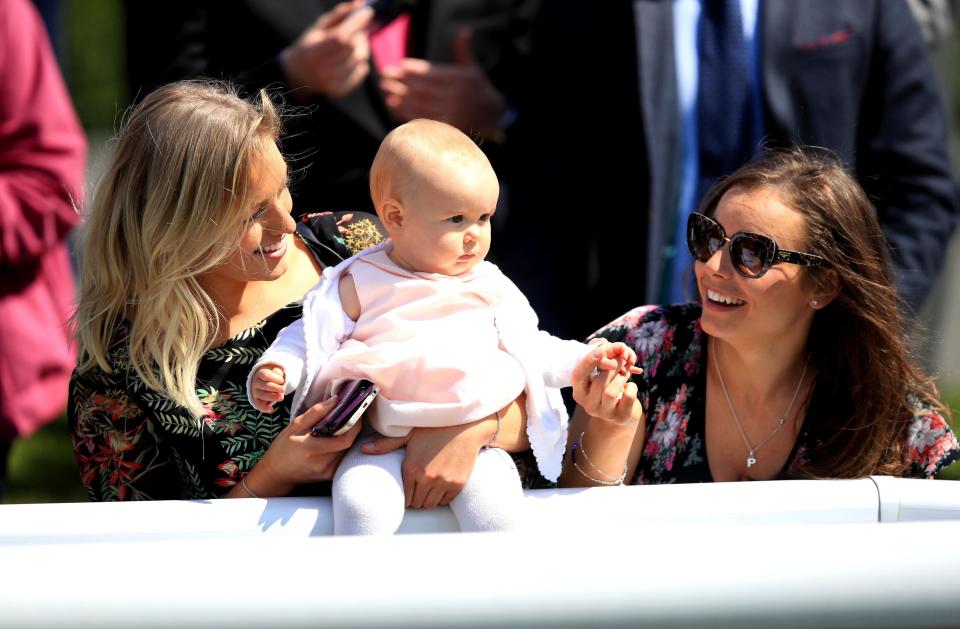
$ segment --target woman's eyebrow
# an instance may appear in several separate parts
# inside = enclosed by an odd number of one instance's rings
[[[283,191],[289,184],[289,167],[285,167],[284,174],[282,181],[273,198],[263,199],[257,203],[257,207],[261,207],[265,205],[269,205],[273,199],[280,195]]]

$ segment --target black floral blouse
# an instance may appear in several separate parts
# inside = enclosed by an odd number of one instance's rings
[[[644,306],[634,309],[595,333],[613,342],[622,341],[634,349],[638,356],[638,364],[645,372],[640,378],[642,403],[646,414],[646,441],[632,484],[650,484],[712,482],[705,449],[706,338],[700,327],[701,308],[697,303],[671,306]],[[960,444],[944,418],[914,398],[908,401],[913,411],[906,437],[913,463],[905,476],[930,479],[948,465],[960,459]],[[804,424],[793,451],[788,457],[781,475],[788,478],[801,466],[819,442],[809,418]]]
[[[255,465],[288,421],[291,395],[270,414],[261,414],[248,404],[245,387],[249,369],[284,327],[301,317],[302,304],[295,301],[206,353],[198,367],[197,392],[207,412],[199,423],[188,411],[163,395],[147,388],[127,364],[127,324],[118,329],[110,352],[111,374],[96,368],[83,373],[74,372],[70,383],[68,415],[75,455],[91,501],[218,498],[227,492]],[[382,235],[374,217],[359,213],[349,216],[321,213],[307,215],[298,222],[297,232],[322,266],[333,264],[363,248],[381,241]]]

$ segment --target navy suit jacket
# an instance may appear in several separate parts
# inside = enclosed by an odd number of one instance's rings
[[[554,0],[545,4],[534,32],[530,97],[518,123],[523,136],[525,176],[517,191],[506,232],[510,248],[501,264],[530,295],[548,330],[579,333],[596,327],[640,301],[656,303],[664,275],[663,255],[672,238],[671,230],[679,196],[679,112],[673,44],[673,0],[610,1],[594,3]],[[960,199],[948,155],[946,114],[921,32],[904,0],[761,0],[758,29],[761,45],[765,126],[768,145],[805,144],[831,148],[849,166],[874,202],[890,246],[898,287],[909,303],[918,308],[932,289],[960,211]],[[547,257],[540,268],[562,268],[562,278],[552,285],[525,262],[516,242],[529,242],[528,252]],[[554,227],[546,217],[578,217]],[[561,322],[558,311],[575,323]]]

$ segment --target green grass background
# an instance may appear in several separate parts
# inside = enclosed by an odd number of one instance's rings
[[[8,474],[5,503],[75,502],[87,500],[86,493],[80,481],[78,469],[74,459],[65,416],[44,427],[30,437],[16,441],[12,447],[8,464]]]

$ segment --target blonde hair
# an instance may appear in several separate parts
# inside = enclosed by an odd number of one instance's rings
[[[428,119],[416,119],[399,126],[386,135],[380,146],[371,167],[370,178],[370,193],[376,211],[380,213],[382,203],[391,196],[403,203],[408,203],[410,198],[418,193],[424,185],[430,182],[439,165],[481,166],[492,170],[488,159],[473,140],[451,125]]]
[[[238,245],[243,223],[239,209],[250,204],[248,182],[257,159],[280,134],[280,118],[265,92],[260,91],[258,102],[242,100],[231,86],[213,82],[188,81],[165,85],[150,94],[130,112],[117,137],[113,159],[97,186],[81,234],[82,266],[78,305],[73,324],[80,348],[79,372],[98,367],[111,373],[109,354],[119,325],[129,320],[126,363],[148,387],[164,394],[199,418],[205,411],[196,391],[198,362],[219,336],[219,316],[216,304],[201,286],[199,276],[222,262]]]

